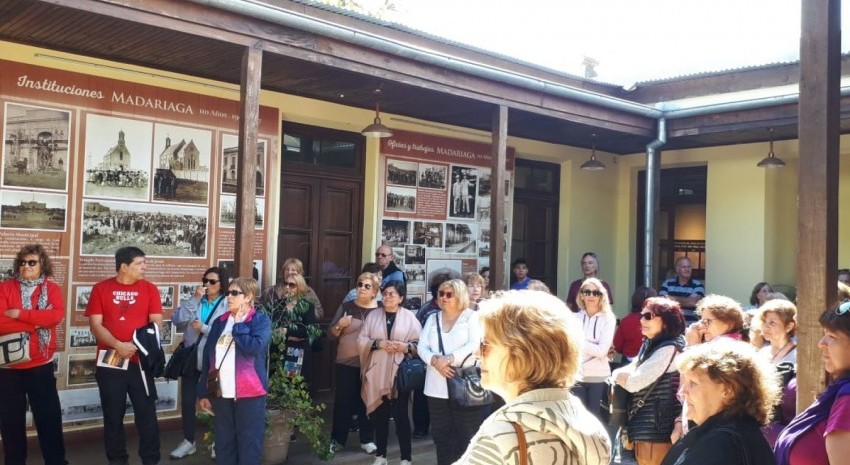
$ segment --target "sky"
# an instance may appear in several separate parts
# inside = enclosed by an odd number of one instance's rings
[[[801,0],[477,0],[393,0],[396,10],[383,13],[382,19],[452,40],[579,76],[584,76],[584,57],[598,61],[596,81],[629,87],[636,82],[684,76],[690,74],[799,60]],[[843,9],[841,25],[848,25],[850,1]],[[363,6],[382,5],[385,0],[359,0]],[[842,39],[842,52],[850,50],[850,36]]]

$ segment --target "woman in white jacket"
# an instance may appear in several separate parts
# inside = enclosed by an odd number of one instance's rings
[[[587,278],[582,284],[576,300],[579,312],[575,314],[582,326],[584,335],[584,342],[579,373],[579,382],[573,388],[573,392],[591,412],[598,415],[600,401],[605,389],[605,379],[611,375],[608,356],[613,340],[616,328],[616,319],[613,314],[610,304],[610,299],[602,282],[596,278]]]

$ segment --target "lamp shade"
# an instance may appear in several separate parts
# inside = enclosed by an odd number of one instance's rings
[[[393,136],[393,131],[386,126],[382,124],[380,118],[376,117],[373,123],[364,128],[361,132],[361,134],[367,137],[384,138]]]
[[[780,168],[785,166],[785,162],[779,158],[778,159],[772,151],[768,155],[768,156],[761,160],[757,165],[758,167],[771,169],[772,168]]]
[[[595,154],[592,154],[590,159],[582,164],[580,167],[583,170],[593,171],[606,169],[605,164],[598,160],[595,156]]]

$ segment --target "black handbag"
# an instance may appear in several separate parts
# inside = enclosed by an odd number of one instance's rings
[[[163,376],[167,379],[176,380],[180,377],[194,374],[197,370],[197,356],[198,344],[197,342],[188,347],[181,341],[173,352],[165,368]]]
[[[396,379],[396,387],[399,392],[406,392],[416,390],[420,390],[424,388],[427,367],[424,362],[418,357],[406,358],[399,364]]]
[[[628,407],[631,401],[632,394],[615,382],[612,377],[605,380],[606,386],[606,390],[600,401],[600,409],[599,407],[600,419],[606,424],[621,427],[626,426],[628,419]]]
[[[447,380],[448,397],[452,405],[457,408],[470,408],[486,406],[493,403],[493,397],[492,393],[481,386],[480,368],[475,363],[473,366],[463,367],[467,359],[473,354],[469,354],[463,360],[460,367],[455,369],[455,375]],[[439,321],[439,314],[435,315],[437,327],[440,352],[445,356],[441,333],[442,333]]]

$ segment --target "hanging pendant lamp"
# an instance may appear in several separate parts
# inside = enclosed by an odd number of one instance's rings
[[[374,92],[376,98],[375,115],[374,122],[366,127],[361,132],[361,134],[367,137],[384,138],[390,137],[394,134],[391,129],[381,123],[380,114],[380,99],[381,89],[377,88]]]
[[[594,171],[607,169],[606,168],[605,164],[597,159],[595,153],[596,138],[597,136],[596,134],[592,134],[592,151],[590,159],[582,164],[580,167],[583,170]]]
[[[771,169],[772,168],[780,168],[785,166],[785,162],[779,158],[775,156],[773,148],[773,144],[774,128],[769,128],[770,138],[770,147],[769,152],[767,157],[766,157],[757,164],[758,167]]]

